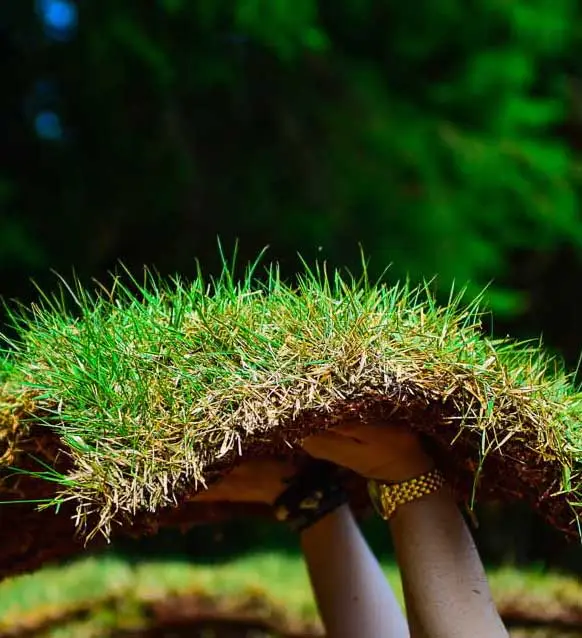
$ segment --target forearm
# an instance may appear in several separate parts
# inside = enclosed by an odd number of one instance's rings
[[[460,512],[448,490],[445,488],[436,493],[399,507],[389,523],[401,572],[408,610],[414,614],[418,629],[413,635],[442,638],[502,638],[508,635],[495,608],[482,564],[470,533]]]
[[[365,541],[348,507],[342,506],[305,531],[301,536],[301,543],[319,610],[328,638],[407,638],[409,634],[405,618],[383,573],[378,562]]]
[[[407,584],[403,581],[402,585],[406,609],[406,616],[411,638],[430,638],[424,630],[419,621],[418,614],[414,606],[414,601],[413,597],[407,589]]]

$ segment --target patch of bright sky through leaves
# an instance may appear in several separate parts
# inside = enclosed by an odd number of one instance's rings
[[[42,23],[46,37],[51,40],[64,42],[74,36],[78,22],[78,12],[77,5],[71,0],[37,0],[36,7],[37,14]],[[64,132],[60,116],[53,108],[46,108],[41,104],[34,117],[34,127],[37,134],[40,138],[49,141],[58,141],[63,139]]]

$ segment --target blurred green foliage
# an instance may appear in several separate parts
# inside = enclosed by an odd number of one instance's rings
[[[547,251],[562,243],[582,247],[582,223],[578,210],[573,147],[556,132],[568,119],[568,73],[578,56],[580,8],[575,0],[488,0],[403,3],[392,0],[346,0],[340,3],[321,0],[160,0],[152,4],[108,0],[79,4],[79,30],[68,42],[51,41],[42,34],[37,15],[13,8],[13,53],[24,65],[11,73],[21,80],[7,87],[25,101],[35,81],[53,82],[59,97],[52,105],[65,123],[62,141],[39,141],[28,115],[11,134],[13,155],[27,159],[10,164],[5,177],[18,193],[8,205],[20,222],[3,223],[0,260],[65,267],[71,263],[90,273],[110,266],[118,259],[189,272],[195,255],[207,258],[215,249],[215,237],[240,238],[249,255],[268,242],[284,257],[299,251],[349,265],[356,263],[358,240],[379,269],[392,262],[392,277],[437,275],[444,289],[454,280],[480,287],[495,279],[489,298],[497,311],[516,312],[524,299],[506,278],[513,254],[521,249]]]

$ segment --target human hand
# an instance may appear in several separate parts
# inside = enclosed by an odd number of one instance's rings
[[[407,428],[379,421],[367,423],[356,420],[349,420],[325,432],[307,437],[303,442],[304,449],[313,457],[327,460],[350,469],[366,478],[371,478],[388,482],[397,482],[407,480],[434,468],[434,462],[422,448],[419,437]]]
[[[236,467],[226,475],[210,486],[196,495],[193,500],[204,502],[230,502],[265,503],[271,505],[286,487],[286,481],[294,475],[296,470],[291,463],[272,459],[263,459],[244,462]]]

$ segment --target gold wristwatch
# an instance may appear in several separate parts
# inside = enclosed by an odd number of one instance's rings
[[[401,482],[390,483],[380,482],[373,480],[368,481],[368,491],[374,508],[383,519],[389,520],[399,506],[413,501],[437,491],[446,483],[445,478],[437,468],[432,469],[418,476]]]

